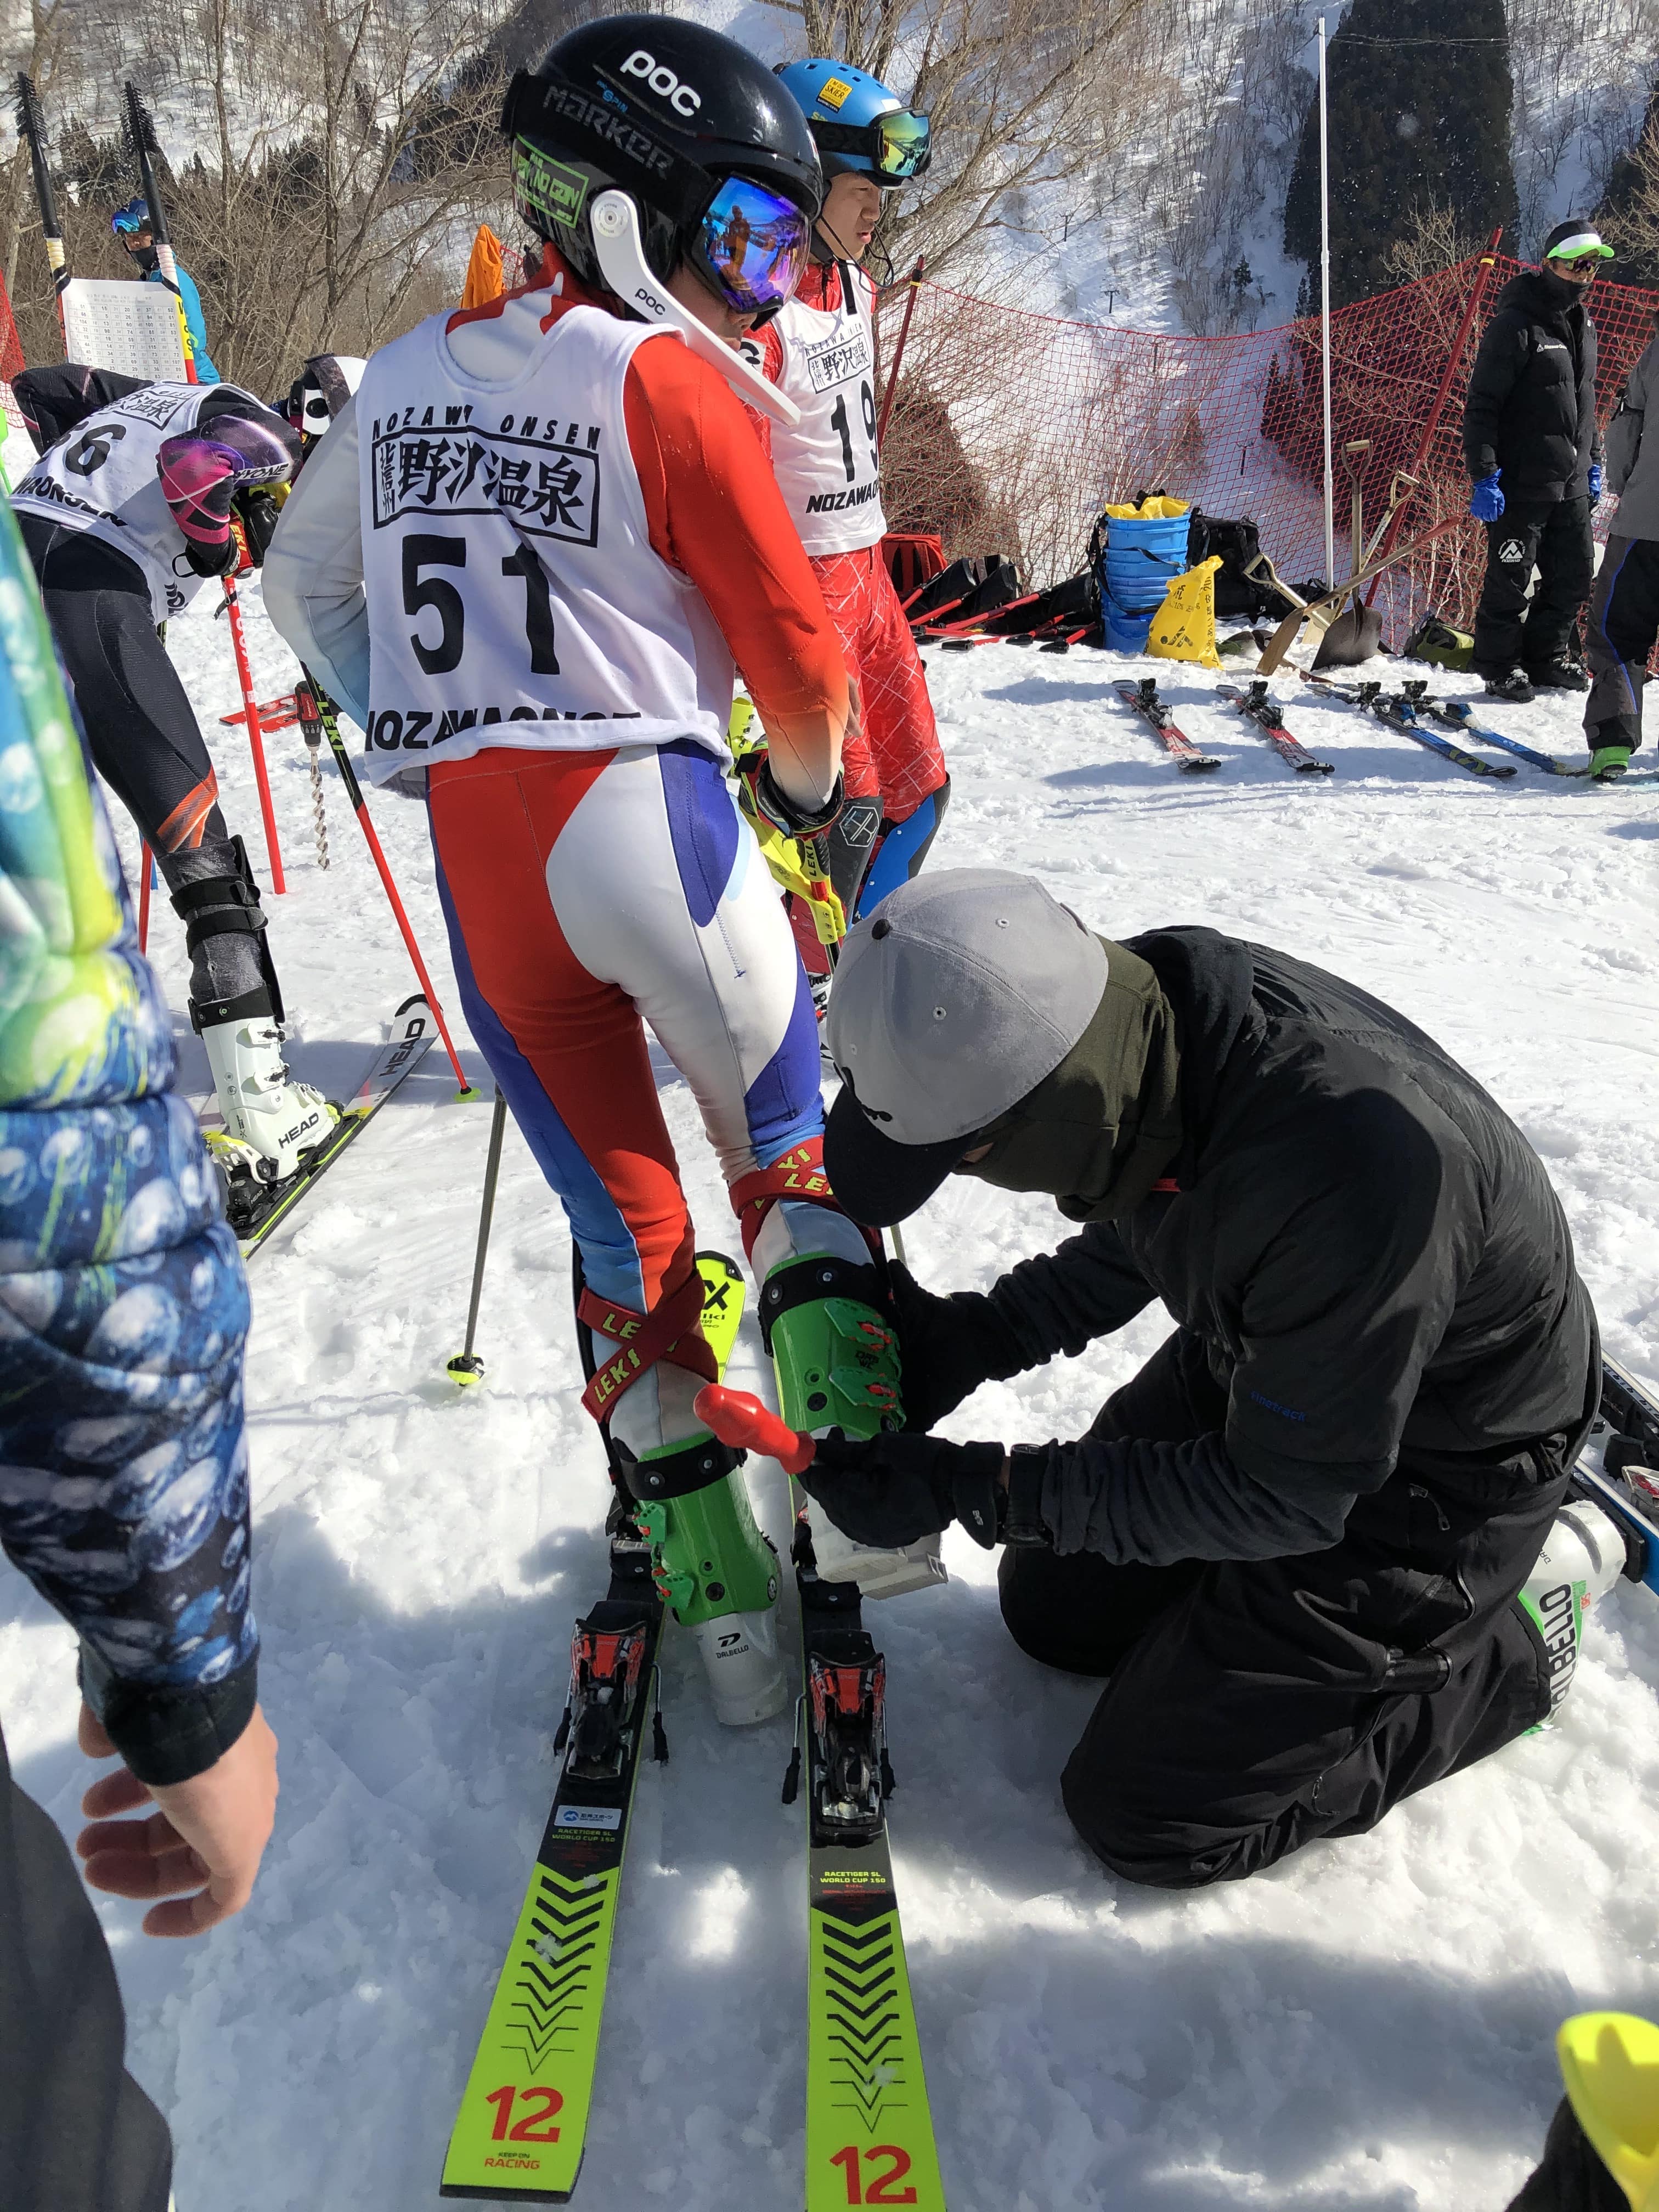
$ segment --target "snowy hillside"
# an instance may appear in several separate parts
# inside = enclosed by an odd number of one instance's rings
[[[489,1387],[463,1396],[441,1372],[461,1336],[489,1114],[458,1103],[436,1054],[254,1268],[256,1327],[249,1364],[263,1695],[283,1747],[277,1830],[252,1907],[203,1943],[168,1946],[139,1937],[137,1907],[103,1904],[131,2014],[132,2063],[177,2130],[179,2212],[434,2212],[444,2142],[547,1808],[572,1619],[602,1587],[603,1463],[578,1401],[562,1218],[510,1133],[481,1333]],[[1402,1808],[1369,1838],[1315,1847],[1249,1883],[1184,1897],[1136,1890],[1104,1875],[1073,1836],[1056,1784],[1092,1693],[1024,1660],[1002,1632],[988,1557],[953,1534],[949,1588],[893,1601],[872,1623],[890,1661],[894,1845],[946,2189],[954,2212],[1202,2212],[1246,2205],[1330,2212],[1499,2212],[1533,2158],[1555,2095],[1553,2031],[1583,2006],[1659,2012],[1650,1862],[1659,1771],[1659,1608],[1626,1584],[1601,1604],[1560,1726]],[[1291,946],[1387,996],[1446,1042],[1517,1116],[1554,1173],[1613,1352],[1659,1378],[1659,956],[1651,950],[1659,787],[1478,781],[1343,709],[1297,696],[1289,719],[1338,772],[1310,789],[1211,698],[1212,678],[1163,667],[1188,729],[1225,763],[1206,782],[1182,781],[1109,688],[1133,663],[996,648],[929,659],[956,790],[936,859],[1030,867],[1104,932],[1199,921]],[[779,1805],[787,1725],[718,1731],[688,1642],[670,1631],[665,1661],[672,1763],[641,1781],[580,2212],[794,2212],[802,2159],[805,1851],[801,1812]],[[316,869],[304,753],[291,730],[270,740],[289,888],[272,921],[302,1072],[341,1086],[411,978],[337,781],[327,778],[331,869]],[[72,1639],[15,1574],[0,1575],[0,1700],[19,1779],[70,1830],[89,1771],[73,1748]],[[968,1183],[948,1187],[911,1227],[911,1264],[934,1287],[977,1285],[1064,1228],[1048,1208]],[[1085,1358],[978,1394],[948,1425],[957,1437],[1073,1435],[1161,1337],[1153,1315]],[[216,719],[237,702],[228,641],[205,594],[168,637],[212,738],[229,811],[265,874],[245,743]],[[380,799],[375,817],[441,990],[451,988],[419,808]],[[665,1066],[661,1089],[705,1242],[735,1237],[685,1087]],[[1573,750],[1571,710],[1504,709],[1513,734]],[[294,673],[252,593],[251,628],[261,696]],[[159,902],[154,948],[174,1006],[184,1005],[183,932]],[[770,1463],[750,1468],[762,1517],[782,1538],[786,1495]],[[750,1320],[735,1379],[757,1382],[763,1356]]]

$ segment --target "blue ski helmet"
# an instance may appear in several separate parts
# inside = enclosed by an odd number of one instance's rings
[[[929,118],[908,110],[896,94],[873,76],[843,62],[821,57],[784,64],[775,72],[805,114],[827,179],[848,172],[868,174],[883,189],[893,189],[925,173],[932,156]]]

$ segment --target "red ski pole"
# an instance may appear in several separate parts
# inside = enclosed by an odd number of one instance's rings
[[[314,727],[326,737],[353,811],[363,833],[398,927],[455,1073],[462,1097],[471,1099],[479,1095],[467,1081],[447,1024],[435,991],[366,806],[365,799],[332,714],[322,713],[318,690],[308,672],[302,671],[303,681],[295,687],[295,702],[302,733],[309,744]]]
[[[897,381],[918,291],[922,278],[925,257],[920,255],[908,279],[908,295],[891,366],[887,375],[877,436],[878,448],[884,439],[887,424],[897,390]]]
[[[141,874],[137,919],[137,945],[141,956],[146,952],[151,894],[151,882],[154,866],[153,856],[148,842],[141,843]]]
[[[224,605],[228,617],[254,764],[273,890],[277,895],[286,892],[281,856],[262,738],[262,733],[243,626],[240,602],[234,577],[223,578]]]

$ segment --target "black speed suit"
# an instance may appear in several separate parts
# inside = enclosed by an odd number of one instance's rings
[[[1314,1838],[1365,1831],[1402,1796],[1498,1747],[1547,1710],[1544,1647],[1514,1599],[1542,1545],[1600,1391],[1596,1328],[1559,1206],[1539,1158],[1491,1097],[1430,1038],[1357,988],[1282,954],[1196,928],[1164,930],[1129,943],[1157,973],[1178,1041],[1181,1142],[1164,1188],[1004,1277],[975,1308],[984,1372],[1012,1373],[1084,1348],[1161,1297],[1178,1329],[1079,1443],[1048,1446],[1040,1495],[1053,1547],[1006,1551],[1000,1582],[1006,1623],[1033,1656],[1111,1680],[1064,1774],[1065,1802],[1080,1832],[1110,1867],[1139,1881],[1182,1887],[1249,1874]]]
[[[1578,610],[1589,593],[1593,571],[1589,468],[1601,455],[1595,417],[1596,331],[1577,287],[1545,269],[1524,271],[1504,286],[1480,345],[1470,379],[1463,416],[1464,455],[1473,480],[1501,470],[1505,514],[1487,529],[1488,566],[1474,629],[1474,665],[1483,675],[1499,676],[1517,665],[1538,671],[1567,650]],[[1540,579],[1529,606],[1525,595],[1535,565]]]

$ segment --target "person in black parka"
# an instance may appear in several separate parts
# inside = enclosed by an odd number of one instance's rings
[[[1492,694],[1524,702],[1539,688],[1586,689],[1571,641],[1577,612],[1589,592],[1594,567],[1590,515],[1602,487],[1601,446],[1595,415],[1596,332],[1583,295],[1609,251],[1589,223],[1569,221],[1550,232],[1540,267],[1518,274],[1501,291],[1472,370],[1462,422],[1465,457],[1474,487],[1470,511],[1488,530],[1487,568],[1474,631],[1474,665]],[[1535,567],[1540,579],[1529,605],[1526,596]]]
[[[1134,1881],[1178,1888],[1250,1875],[1312,1839],[1364,1832],[1403,1797],[1511,1741],[1549,1711],[1549,1656],[1518,1596],[1560,1506],[1601,1392],[1598,1335],[1565,1218],[1541,1162],[1511,1120],[1439,1044],[1363,989],[1280,951],[1197,927],[1162,927],[1121,945],[1094,936],[1032,879],[995,870],[953,870],[901,887],[848,935],[827,1012],[827,1041],[844,1086],[827,1121],[824,1169],[844,1208],[872,1226],[908,1215],[954,1170],[1010,1190],[1048,1192],[1081,1233],[978,1292],[939,1297],[890,1269],[908,1433],[821,1442],[801,1481],[848,1535],[871,1545],[908,1542],[957,1518],[983,1543],[1002,1542],[1001,1611],[1017,1643],[1048,1664],[1109,1680],[1061,1780],[1073,1823],[1109,1869]],[[1032,1447],[953,1443],[924,1433],[982,1382],[1079,1354],[1161,1300],[1175,1331],[1078,1441]]]

